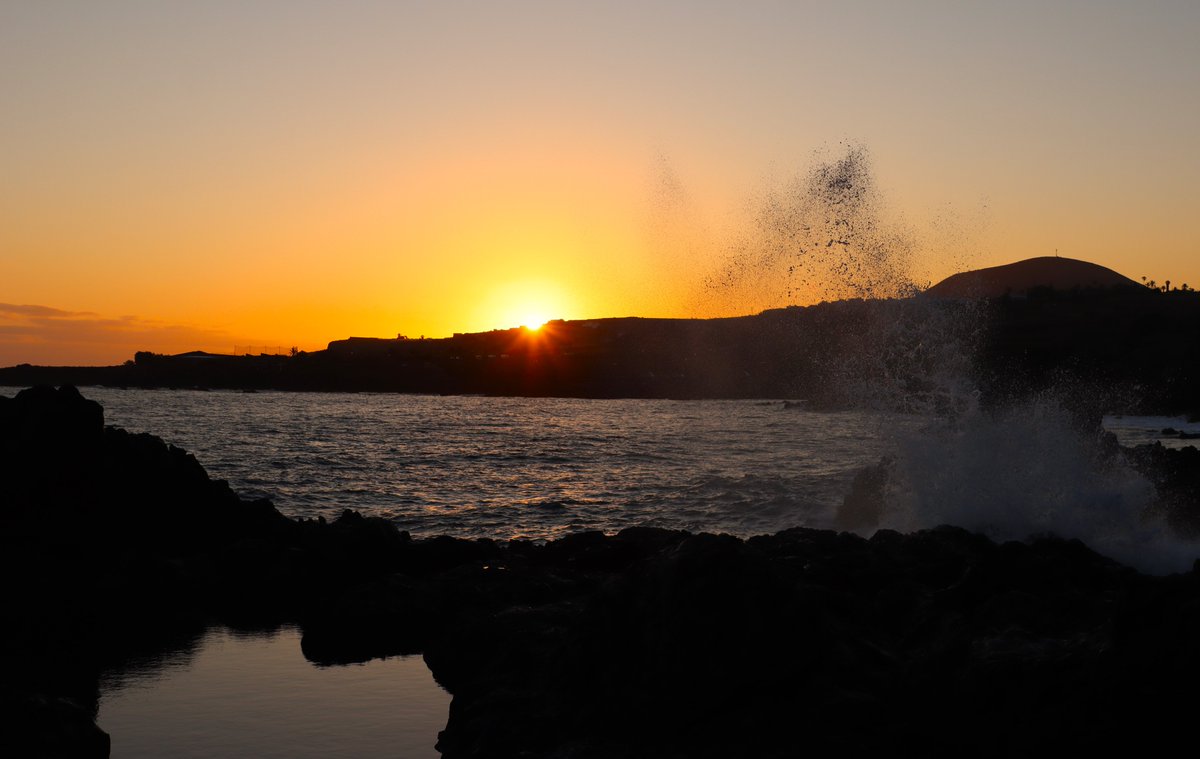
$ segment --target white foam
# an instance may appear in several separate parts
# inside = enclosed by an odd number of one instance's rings
[[[955,422],[900,436],[886,496],[885,526],[906,531],[948,523],[983,533],[996,540],[1022,540],[1045,533],[1081,540],[1095,551],[1146,572],[1165,573],[1189,570],[1200,551],[1200,544],[1173,535],[1153,508],[1155,497],[1153,485],[1123,462],[1120,456],[1104,456],[1098,431],[1082,430],[1054,399],[1040,398],[992,413],[973,412]]]

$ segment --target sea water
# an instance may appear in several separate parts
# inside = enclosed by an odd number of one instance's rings
[[[885,431],[913,423],[910,418],[854,412],[813,412],[775,401],[602,400],[264,392],[247,393],[86,388],[84,394],[104,405],[106,422],[134,432],[150,432],[193,453],[214,478],[226,479],[244,497],[269,497],[287,516],[336,518],[345,508],[388,519],[414,535],[547,539],[581,528],[614,531],[635,524],[751,535],[799,525],[827,528],[856,470],[887,453],[890,437]]]
[[[948,426],[931,416],[860,411],[818,411],[778,400],[684,401],[623,399],[619,400],[84,388],[84,394],[104,405],[106,423],[158,436],[193,453],[213,477],[227,480],[243,497],[267,497],[287,516],[334,519],[346,508],[388,519],[417,537],[444,534],[465,537],[549,539],[579,529],[614,531],[636,524],[749,536],[797,526],[837,528],[836,514],[857,472],[886,458],[893,461],[889,525],[914,530],[950,521],[1008,539],[1049,531],[1086,540],[1095,534],[1091,503],[1104,507],[1114,530],[1121,531],[1121,515],[1137,521],[1153,496],[1147,483],[1129,469],[1096,463],[1094,432],[1076,430],[1052,399],[993,414],[965,413]],[[1200,442],[1161,435],[1168,426],[1187,433],[1200,433],[1200,424],[1173,417],[1108,416],[1103,423],[1126,446],[1158,441],[1172,448]]]

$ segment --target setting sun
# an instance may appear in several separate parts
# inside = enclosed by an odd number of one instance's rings
[[[1195,89],[1200,3],[1176,3],[1150,14],[1132,2],[1098,13],[1087,4],[1057,4],[1029,25],[1022,3],[947,15],[934,3],[867,3],[871,12],[835,4],[816,15],[803,3],[771,4],[753,14],[730,2],[698,14],[675,2],[646,15],[641,4],[482,3],[450,4],[373,3],[152,4],[115,2],[0,4],[0,52],[2,102],[14,103],[0,123],[0,368],[18,364],[121,364],[138,353],[229,352],[245,344],[317,351],[346,336],[446,336],[567,320],[622,317],[701,318],[741,315],[848,294],[817,274],[788,272],[793,260],[843,252],[839,237],[799,239],[809,207],[795,203],[814,166],[834,162],[852,146],[872,169],[868,258],[884,243],[904,261],[914,283],[933,283],[956,272],[1053,254],[1086,259],[1133,277],[1200,285],[1194,206],[1200,183],[1193,125],[1200,119],[1200,99],[1179,96]],[[845,51],[844,30],[855,30],[855,66],[829,68]]]
[[[542,280],[523,280],[504,284],[498,287],[480,304],[476,320],[488,328],[501,329],[516,327],[524,327],[531,331],[537,331],[547,322],[553,319],[573,317],[575,309],[559,285],[553,282]]]

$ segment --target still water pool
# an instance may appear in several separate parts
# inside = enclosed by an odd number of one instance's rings
[[[136,663],[104,678],[97,722],[112,737],[112,759],[252,759],[297,759],[343,757],[420,759],[440,756],[433,746],[447,719],[450,695],[435,683],[421,656],[391,658],[344,666],[318,667],[308,662],[301,653],[299,631],[289,627],[272,634],[246,634],[219,628],[208,631],[190,650]]]

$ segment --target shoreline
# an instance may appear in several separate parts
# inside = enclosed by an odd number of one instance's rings
[[[103,427],[103,410],[71,388],[39,388],[0,402],[0,448],[7,491],[3,567],[22,582],[6,607],[0,659],[11,675],[0,698],[0,745],[15,755],[107,756],[108,741],[93,721],[99,671],[125,656],[164,644],[173,634],[218,623],[254,628],[295,622],[303,630],[302,651],[314,663],[333,664],[422,652],[436,679],[455,696],[438,748],[450,759],[507,756],[784,756],[804,748],[902,754],[919,745],[933,753],[1009,756],[1142,743],[1148,734],[1166,743],[1187,733],[1200,657],[1193,653],[1200,572],[1151,578],[1099,555],[1078,542],[1053,538],[1002,544],[946,526],[904,535],[882,529],[872,537],[800,528],[745,539],[632,526],[614,535],[582,531],[548,542],[412,538],[384,520],[347,512],[334,521],[288,519],[266,501],[247,502],[208,476],[192,456],[151,436]],[[1191,483],[1200,469],[1188,459],[1175,473]]]

